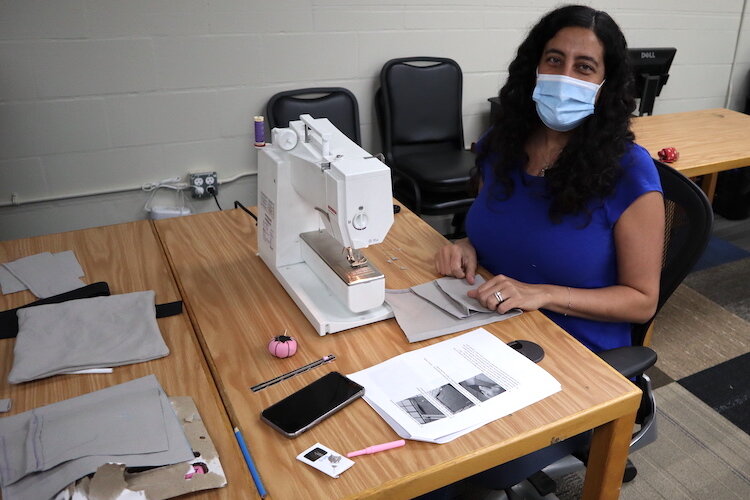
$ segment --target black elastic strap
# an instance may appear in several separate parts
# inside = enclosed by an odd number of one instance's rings
[[[0,312],[0,338],[15,338],[18,333],[18,323],[17,312],[19,309],[41,305],[61,303],[66,301],[85,298],[89,298],[101,296],[110,296],[109,285],[105,282],[98,282],[60,294],[38,300],[20,307]]]
[[[161,318],[181,314],[183,305],[182,301],[169,302],[171,303],[158,304],[155,306],[156,310],[156,318]]]

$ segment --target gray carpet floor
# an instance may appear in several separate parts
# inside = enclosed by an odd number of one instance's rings
[[[689,275],[683,283],[729,311],[750,322],[750,257],[748,257],[693,273]]]

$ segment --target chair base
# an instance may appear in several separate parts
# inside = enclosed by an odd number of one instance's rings
[[[637,470],[635,466],[629,458],[627,462],[623,478],[623,483],[631,482],[637,475]]]

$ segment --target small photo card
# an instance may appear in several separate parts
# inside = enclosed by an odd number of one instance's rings
[[[298,460],[309,465],[334,478],[338,478],[340,474],[348,469],[356,463],[343,455],[332,450],[317,442],[316,444],[305,450],[297,456]]]

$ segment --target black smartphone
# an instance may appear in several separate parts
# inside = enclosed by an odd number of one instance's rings
[[[261,419],[272,427],[288,437],[296,437],[310,428],[360,397],[364,395],[365,388],[338,372],[333,371],[324,376],[262,411]]]

